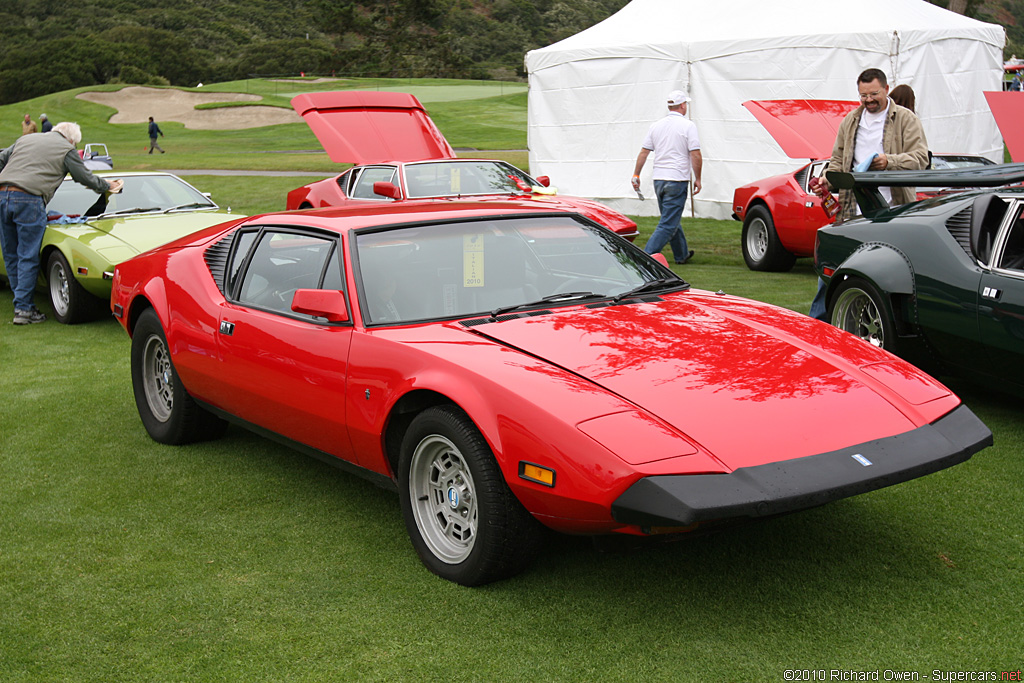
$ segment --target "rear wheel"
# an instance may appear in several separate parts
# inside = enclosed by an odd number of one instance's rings
[[[839,285],[831,300],[829,319],[834,326],[851,333],[873,345],[891,352],[896,353],[897,339],[895,324],[884,305],[883,297],[872,284],[860,278],[851,277]]]
[[[433,572],[441,577],[466,586],[480,585],[512,576],[524,570],[538,552],[542,535],[541,526],[512,494],[486,441],[466,414],[453,405],[432,407],[413,419],[403,440],[399,471],[399,482],[403,516],[413,545],[424,564]]]
[[[168,345],[158,317],[152,309],[148,309],[140,316],[133,333],[131,352],[131,366],[134,396],[140,417],[149,435],[157,442],[176,445],[221,437],[226,429],[226,423],[198,405],[181,384],[171,359]]]
[[[49,294],[55,318],[62,324],[75,324],[97,318],[105,302],[86,291],[76,279],[66,257],[59,251],[53,251],[47,260],[47,268],[46,272]]]
[[[742,235],[742,248],[744,259],[749,269],[756,271],[775,271],[782,272],[791,270],[797,258],[783,247],[778,237],[770,211],[762,204],[749,209],[744,221]]]

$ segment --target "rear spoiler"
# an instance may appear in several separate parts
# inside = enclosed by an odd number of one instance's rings
[[[961,169],[881,171],[853,173],[829,171],[825,175],[832,188],[853,190],[863,215],[871,218],[889,207],[879,192],[879,187],[936,187],[969,188],[998,187],[1024,182],[1024,163],[1009,163],[974,167]]]

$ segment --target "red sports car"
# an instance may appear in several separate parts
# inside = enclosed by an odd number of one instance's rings
[[[563,209],[578,212],[631,241],[638,235],[636,223],[626,216],[593,200],[556,194],[547,175],[535,179],[514,166],[503,161],[480,159],[459,159],[416,97],[403,93],[360,91],[343,91],[302,94],[292,100],[293,107],[308,123],[333,161],[357,164],[342,174],[303,186],[287,193],[287,210],[353,205],[378,206],[392,201],[467,198],[501,202],[527,198],[550,209]]]
[[[777,100],[773,101],[750,101],[743,103],[791,158],[810,158],[811,162],[794,171],[766,178],[738,188],[734,191],[733,218],[743,222],[741,243],[744,259],[749,268],[756,271],[789,271],[793,266],[797,257],[813,257],[817,230],[833,222],[821,208],[821,201],[808,186],[810,179],[820,176],[829,162],[839,125],[846,114],[858,106],[858,102],[823,100]],[[932,169],[962,168],[995,163],[983,156],[962,154],[937,154],[932,156]],[[931,188],[918,194],[919,199],[944,193],[942,189]]]
[[[428,569],[459,584],[478,585],[521,572],[537,551],[543,527],[566,533],[648,536],[683,532],[734,520],[773,516],[898,483],[962,462],[991,442],[991,433],[950,390],[899,358],[824,323],[767,304],[692,289],[664,264],[588,219],[531,201],[489,202],[401,202],[383,206],[271,214],[224,223],[121,263],[114,274],[111,310],[132,337],[131,370],[139,416],[152,438],[171,445],[220,436],[228,419],[397,490],[411,543]]]

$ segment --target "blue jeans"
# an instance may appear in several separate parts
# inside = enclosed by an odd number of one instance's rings
[[[16,311],[34,309],[33,295],[39,273],[40,259],[40,250],[47,224],[44,204],[41,197],[22,192],[0,191],[0,245],[9,282],[14,295],[14,307]]]
[[[827,322],[829,322],[826,309],[825,301],[826,285],[823,279],[818,278],[818,288],[815,296],[812,302],[810,310],[808,315],[813,318]]]
[[[688,193],[688,181],[655,180],[654,185],[660,213],[660,220],[655,230],[644,247],[645,252],[649,254],[660,253],[666,244],[670,244],[674,258],[677,263],[685,261],[689,255],[688,246],[681,225],[681,219]]]

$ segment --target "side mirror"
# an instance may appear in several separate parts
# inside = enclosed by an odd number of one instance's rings
[[[536,178],[539,185],[545,187],[550,187],[550,177],[545,175],[546,176],[540,176]]]
[[[660,264],[666,267],[670,267],[669,266],[667,259],[662,253],[657,253],[650,256]]]
[[[401,199],[401,191],[395,184],[385,181],[378,181],[373,183],[373,190],[375,194],[390,198],[396,200]]]
[[[349,318],[343,292],[338,290],[300,289],[294,293],[291,308],[294,312],[324,318],[330,322],[347,322]]]

